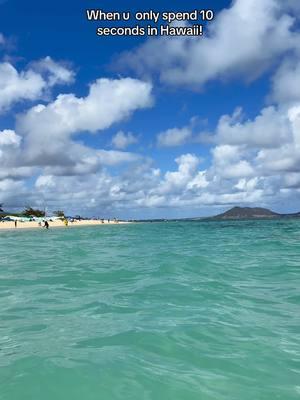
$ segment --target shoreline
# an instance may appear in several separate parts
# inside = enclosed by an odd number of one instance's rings
[[[70,228],[82,226],[88,226],[121,225],[131,223],[124,221],[117,221],[119,222],[112,221],[108,222],[108,220],[104,220],[102,223],[101,220],[82,220],[74,222],[69,222],[67,227],[62,220],[55,220],[53,221],[48,221],[49,225],[49,229],[56,228]],[[18,231],[16,230],[31,229],[45,229],[42,223],[41,227],[37,221],[17,222],[17,227],[15,227],[14,221],[2,221],[0,224],[0,230],[13,230]]]

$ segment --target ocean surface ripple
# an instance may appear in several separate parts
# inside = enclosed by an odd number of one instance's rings
[[[300,220],[272,220],[264,221],[182,222],[132,224],[119,226],[100,226],[45,230],[0,231],[0,399],[7,400],[84,400],[143,400],[157,399],[188,400],[291,400],[300,398]]]

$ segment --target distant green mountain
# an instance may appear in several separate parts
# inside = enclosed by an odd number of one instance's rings
[[[255,207],[254,208],[250,207],[234,207],[229,210],[223,213],[209,218],[210,219],[224,220],[229,219],[249,219],[272,218],[279,218],[296,217],[300,217],[300,213],[288,214],[281,214],[277,213],[265,208]]]

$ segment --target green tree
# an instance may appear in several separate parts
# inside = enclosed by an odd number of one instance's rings
[[[28,207],[22,212],[22,216],[23,215],[27,217],[32,217],[30,216],[39,217],[44,217],[46,212],[38,209],[34,209],[30,207]]]
[[[3,207],[3,203],[0,203],[0,212],[3,213],[4,212]]]
[[[58,217],[63,218],[65,217],[65,215],[64,211],[60,210],[56,210],[58,211],[54,211],[54,215]]]

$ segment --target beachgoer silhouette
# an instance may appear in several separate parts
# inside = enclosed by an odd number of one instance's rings
[[[49,229],[49,225],[47,221],[45,221],[44,226],[46,229]]]
[[[17,228],[17,220],[14,221],[15,228]]]

